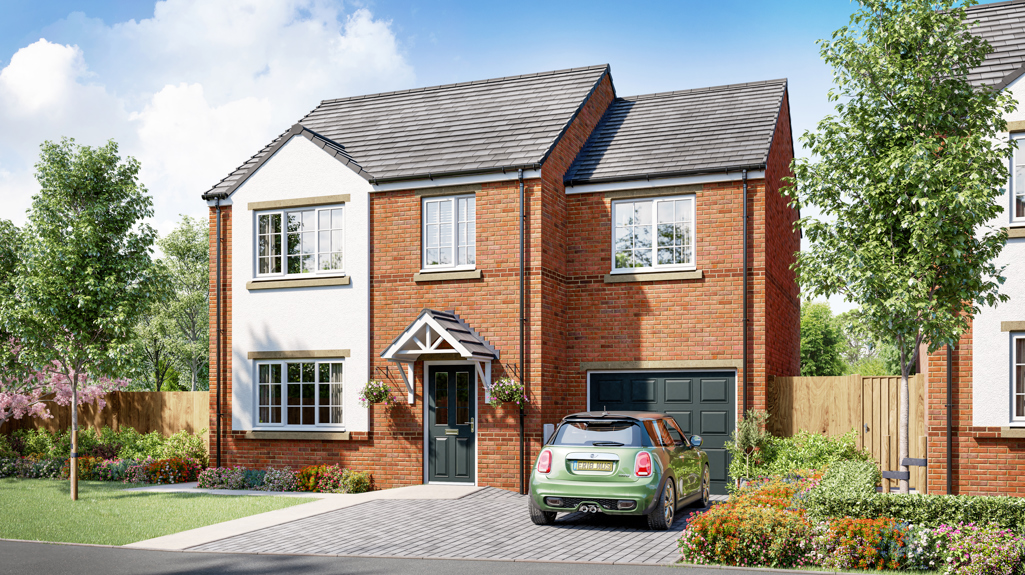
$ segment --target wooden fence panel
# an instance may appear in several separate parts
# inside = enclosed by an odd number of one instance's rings
[[[767,402],[770,415],[768,430],[775,435],[786,437],[803,430],[834,436],[857,430],[855,437],[857,446],[870,452],[883,470],[891,471],[899,469],[899,392],[902,379],[898,376],[864,377],[858,375],[831,377],[780,377],[770,378]],[[909,379],[909,458],[927,458],[927,445],[925,426],[924,377],[918,374]],[[927,493],[924,468],[912,467],[910,485],[914,489]],[[889,487],[890,481],[883,481],[884,490]]]
[[[113,392],[106,397],[107,405],[100,411],[93,405],[81,406],[79,410],[79,429],[109,427],[117,431],[122,427],[131,427],[142,433],[157,431],[166,436],[181,431],[196,433],[209,427],[209,392]],[[55,431],[69,429],[71,422],[71,406],[61,406],[50,403],[50,411],[53,417],[49,419],[29,418],[7,421],[0,429],[0,434],[9,434],[15,430],[37,428]]]

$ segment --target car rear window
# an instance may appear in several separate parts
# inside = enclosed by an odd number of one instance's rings
[[[579,421],[577,422],[566,422],[561,425],[552,440],[551,445],[561,446],[632,447],[651,447],[651,442],[647,434],[640,425],[634,422],[589,422]]]

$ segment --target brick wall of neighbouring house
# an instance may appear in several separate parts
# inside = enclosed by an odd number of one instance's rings
[[[232,212],[230,204],[220,206],[221,227],[221,315],[223,338],[221,342],[222,357],[220,366],[217,360],[217,308],[216,304],[217,288],[217,208],[213,207],[209,208],[209,302],[209,321],[210,337],[209,358],[210,366],[209,381],[210,385],[209,404],[210,422],[209,431],[210,465],[216,465],[217,396],[216,373],[221,372],[222,406],[222,465],[226,465],[229,457],[225,439],[230,436],[231,412],[231,340],[232,328],[231,324],[232,232]]]
[[[973,332],[969,330],[962,338],[952,354],[951,363],[953,409],[952,494],[977,495],[1008,495],[1025,496],[1025,439],[1000,438],[1000,427],[978,427],[973,425],[972,366]],[[946,408],[947,347],[929,355],[926,393],[928,449],[928,480],[929,492],[935,494],[947,493],[947,457]]]
[[[795,376],[800,374],[800,298],[793,265],[800,247],[800,234],[793,229],[798,215],[780,191],[786,184],[783,178],[792,176],[793,144],[789,113],[788,92],[785,92],[767,163],[766,176],[767,187],[765,252],[767,257],[765,291],[765,317],[770,318],[766,325],[765,352],[766,372],[770,375]],[[759,394],[749,407],[764,410],[766,406],[764,394]]]

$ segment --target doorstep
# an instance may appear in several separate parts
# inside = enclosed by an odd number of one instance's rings
[[[123,547],[152,550],[179,551],[195,546],[313,516],[375,500],[402,499],[436,500],[461,498],[484,488],[468,485],[418,485],[354,494],[341,494],[306,492],[276,492],[262,491],[198,489],[194,483],[155,485],[128,489],[127,491],[202,493],[220,495],[253,496],[278,496],[312,498],[316,501],[250,516],[129,544]]]

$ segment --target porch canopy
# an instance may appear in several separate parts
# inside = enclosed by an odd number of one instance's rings
[[[408,391],[408,403],[413,405],[415,394],[414,363],[419,360],[428,359],[432,356],[457,354],[465,360],[474,362],[476,375],[484,385],[485,401],[490,401],[491,383],[491,362],[499,359],[499,352],[453,311],[441,311],[425,309],[393,342],[381,355],[382,358],[394,362],[398,367]]]

